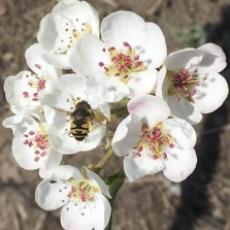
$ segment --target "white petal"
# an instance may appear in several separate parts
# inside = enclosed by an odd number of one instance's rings
[[[164,62],[167,55],[167,50],[165,38],[162,31],[159,26],[154,23],[146,23],[146,37],[143,43],[143,48],[145,51],[141,56],[142,59],[151,61],[151,65],[157,68],[162,65],[163,61]]]
[[[135,116],[134,115],[130,115],[122,121],[118,126],[113,137],[112,144],[113,149],[116,155],[119,156],[123,156],[128,155],[131,150],[133,149],[134,145],[138,142],[139,136],[141,129],[141,123],[139,119]]]
[[[38,145],[36,140],[42,135],[39,130],[39,124],[35,121],[32,119],[24,119],[23,122],[20,126],[15,132],[15,137],[13,138],[12,147],[12,152],[15,159],[20,166],[25,169],[29,170],[33,170],[41,168],[44,165],[51,150],[50,145],[49,147],[49,142],[42,147]]]
[[[164,66],[159,70],[158,74],[157,79],[155,90],[156,97],[157,96],[163,98],[164,82],[166,76],[167,70],[165,66]]]
[[[78,202],[77,201],[76,206],[74,202],[70,202],[69,204],[62,208],[61,215],[61,223],[64,229],[69,230],[93,230],[91,229],[99,230],[103,230],[106,226],[107,218],[105,221],[105,212],[110,212],[109,208],[108,210],[109,205],[107,203],[105,206],[105,200],[101,197],[104,197],[102,195],[98,195],[95,201],[91,202]]]
[[[125,157],[124,160],[124,170],[127,177],[130,182],[132,182],[136,181],[144,176],[154,174],[164,169],[164,165],[161,159],[153,159],[152,154],[152,153],[146,150],[144,150],[139,154],[131,153],[130,155]]]
[[[58,166],[54,168],[53,168],[52,172],[52,176],[54,179],[63,180],[68,180],[72,178],[74,178],[78,180],[82,180],[83,178],[80,172],[77,168],[70,165],[60,165]]]
[[[105,183],[97,174],[92,171],[88,170],[87,173],[89,177],[89,179],[93,181],[97,184],[98,184],[102,192],[106,197],[111,198],[111,197],[108,187]]]
[[[95,36],[89,34],[87,35],[86,35],[79,41],[77,46],[72,49],[69,56],[69,61],[71,65],[72,68],[75,72],[78,71],[86,76],[88,76],[92,78],[98,75],[100,75],[104,76],[104,68],[100,67],[99,64],[101,62],[107,64],[105,63],[110,63],[110,60],[107,53],[103,51],[106,47],[104,43],[103,43]]]
[[[82,141],[78,141],[73,137],[69,134],[69,125],[66,120],[66,114],[62,112],[56,112],[56,114],[55,118],[53,122],[53,127],[49,130],[50,138],[56,150],[64,154],[72,154],[83,151],[88,151],[93,149],[97,147],[101,141],[104,136],[105,132],[105,128],[104,125],[99,125],[89,132],[88,136]]]
[[[137,73],[136,74],[132,74],[130,81],[128,82],[128,86],[130,90],[130,96],[133,97],[141,96],[150,93],[155,87],[155,85],[157,77],[157,71],[154,69],[148,69],[148,70]]]
[[[39,43],[46,51],[52,51],[54,48],[56,39],[58,35],[58,32],[57,32],[55,23],[54,18],[52,15],[53,14],[47,14],[46,16],[42,18],[37,36],[37,39]]]
[[[101,26],[101,32],[102,40],[107,43],[111,46],[115,46],[117,48],[122,48],[124,42],[128,42],[132,47],[139,46],[144,43],[145,37],[145,30],[146,24],[144,20],[141,17],[134,13],[130,11],[117,11],[115,12],[110,14],[103,19]]]
[[[203,56],[203,52],[199,50],[197,50],[193,48],[186,48],[172,53],[168,56],[165,62],[165,64],[168,70],[177,71],[181,69],[182,68],[190,68],[199,64],[202,60]]]
[[[168,104],[170,108],[172,114],[175,116],[185,120],[192,124],[196,124],[200,122],[201,121],[203,116],[202,115],[200,111],[195,104],[187,100],[182,98],[179,101],[178,98],[175,96],[166,96],[164,98]]]
[[[214,111],[220,107],[223,103],[227,97],[229,92],[228,84],[224,77],[219,74],[215,73],[211,73],[206,75],[207,79],[202,83],[198,86],[196,88],[197,93],[193,98],[195,104],[199,109],[202,113],[209,113]]]
[[[2,126],[6,128],[11,128],[14,134],[15,134],[15,132],[18,127],[18,125],[19,127],[21,123],[24,118],[25,117],[21,114],[17,114],[17,115],[9,117],[4,120],[3,119]]]
[[[196,143],[196,133],[193,127],[188,123],[184,120],[182,120],[178,118],[169,118],[171,119],[166,119],[164,122],[164,126],[169,133],[175,140],[175,144],[180,147],[183,148],[193,148]]]
[[[133,99],[129,101],[128,106],[128,110],[130,114],[134,114],[140,118],[140,119],[144,119],[148,124],[151,127],[155,126],[157,123],[165,119],[170,115],[170,111],[168,106],[166,102],[162,99],[154,96],[148,95],[142,97]]]
[[[213,43],[208,43],[199,47],[198,49],[203,51],[204,53],[204,57],[201,63],[199,64],[200,70],[208,72],[221,72],[227,66],[226,57],[225,53],[224,52],[221,47]]]
[[[46,179],[51,178],[53,170],[56,167],[60,164],[63,158],[63,155],[56,152],[55,150],[51,149],[48,157],[44,163],[44,165],[40,168],[39,172],[39,176],[44,179]]]
[[[101,81],[103,85],[104,89],[104,97],[107,102],[112,103],[118,102],[124,98],[125,97],[129,95],[130,95],[130,91],[128,87],[118,79],[113,77],[109,78],[104,79],[104,81]],[[103,80],[102,78],[101,80]]]
[[[45,52],[40,44],[36,43],[35,43],[26,50],[25,55],[26,61],[31,70],[33,70],[36,74],[44,76],[53,80],[57,80],[57,77],[61,75],[61,71],[46,62],[44,57],[45,53]]]
[[[47,210],[54,210],[59,208],[63,206],[69,202],[69,198],[68,195],[70,191],[71,187],[66,183],[61,181],[53,180],[45,180],[40,183],[37,187],[35,193],[35,199],[37,203],[42,209]]]
[[[170,149],[170,153],[168,154],[167,155],[167,159],[164,160],[165,167],[164,174],[168,179],[174,182],[180,182],[186,179],[194,170],[196,166],[197,161],[197,157],[194,149],[182,149],[174,147],[175,148]]]

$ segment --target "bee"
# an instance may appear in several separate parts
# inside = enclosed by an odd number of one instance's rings
[[[69,135],[73,137],[78,141],[83,141],[88,135],[90,131],[90,128],[91,122],[94,116],[94,114],[90,106],[87,102],[83,101],[77,103],[74,111],[70,114],[70,118],[71,122],[70,131]]]

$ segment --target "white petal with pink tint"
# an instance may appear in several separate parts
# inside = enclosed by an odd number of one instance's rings
[[[128,110],[130,114],[133,114],[146,121],[150,127],[152,127],[157,123],[165,119],[170,115],[170,111],[168,106],[166,102],[162,99],[154,96],[148,95],[145,96],[130,100],[128,104]]]

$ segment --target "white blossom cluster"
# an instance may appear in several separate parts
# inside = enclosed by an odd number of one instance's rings
[[[45,210],[54,210],[62,207],[61,214],[61,224],[65,230],[104,230],[109,223],[111,212],[110,193],[107,185],[96,173],[88,169],[81,170],[69,165],[63,165],[62,161],[64,155],[88,152],[98,147],[107,134],[108,125],[115,116],[119,123],[112,138],[111,147],[116,155],[124,158],[124,171],[129,181],[134,182],[146,175],[153,174],[162,171],[165,177],[174,182],[180,182],[188,177],[196,167],[197,159],[194,148],[196,141],[196,134],[192,125],[200,122],[203,114],[212,112],[221,106],[228,94],[228,86],[226,80],[219,74],[226,66],[226,58],[222,48],[210,42],[198,48],[186,48],[167,55],[166,43],[162,30],[154,23],[145,21],[138,15],[130,11],[119,11],[109,14],[100,22],[97,11],[88,2],[75,0],[62,0],[42,19],[37,36],[37,43],[29,47],[25,53],[25,58],[30,70],[21,71],[16,75],[6,78],[4,88],[6,98],[14,115],[5,120],[2,125],[13,130],[12,152],[17,163],[26,170],[39,170],[39,175],[43,180],[36,189],[35,198],[38,205]],[[121,104],[127,107],[128,112],[122,122],[112,108]]]

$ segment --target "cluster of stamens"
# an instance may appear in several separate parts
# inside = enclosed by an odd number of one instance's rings
[[[197,93],[195,87],[199,85],[199,80],[198,75],[196,70],[191,72],[188,70],[184,68],[177,73],[169,73],[168,76],[172,84],[168,91],[170,95],[176,95],[179,101],[182,98],[184,98],[190,101],[192,101],[192,97]]]
[[[166,149],[169,148],[173,148],[174,146],[174,140],[171,135],[167,133],[162,122],[159,122],[154,128],[150,128],[146,126],[144,126],[141,132],[140,136],[140,140],[137,145],[136,148],[138,157],[139,155],[140,157],[143,149],[147,149],[151,151],[153,155],[153,159],[158,159],[162,157],[167,159],[167,154]]]
[[[66,22],[65,24],[64,33],[64,37],[60,37],[57,48],[55,52],[59,54],[66,54],[70,48],[74,46],[79,39],[83,36],[88,33],[92,33],[92,30],[91,25],[85,22],[80,23],[78,18],[76,18],[74,24],[71,22]],[[62,33],[63,35],[63,30]]]
[[[31,75],[27,74],[26,77],[28,79],[27,82],[28,86],[34,90],[31,92],[27,91],[23,91],[22,94],[23,97],[26,98],[31,99],[33,101],[39,101],[39,95],[41,91],[45,89],[46,85],[46,80],[44,79],[39,78],[37,75]]]
[[[124,48],[122,52],[118,51],[115,47],[111,47],[107,50],[110,56],[111,63],[107,65],[105,63],[101,62],[98,63],[100,67],[104,68],[104,70],[107,76],[114,76],[119,78],[122,82],[126,83],[130,80],[132,72],[133,73],[135,73],[140,72],[146,70],[147,66],[145,65],[143,61],[140,60],[140,56],[136,53],[135,49],[132,48],[129,43],[125,42],[123,44]],[[103,49],[104,52],[106,52],[106,49]]]
[[[35,156],[34,157],[34,161],[36,162],[40,160],[42,158],[48,155],[47,149],[48,145],[48,135],[44,128],[41,126],[38,131],[31,130],[27,132],[24,135],[24,139],[25,137],[23,144],[29,147],[30,148],[32,148]]]
[[[95,194],[100,192],[100,191],[99,187],[96,186],[91,184],[88,180],[81,180],[79,181],[75,179],[70,179],[69,182],[71,186],[71,190],[68,195],[70,198],[76,201],[87,202],[91,202],[95,200]]]

